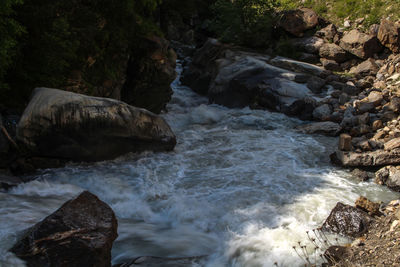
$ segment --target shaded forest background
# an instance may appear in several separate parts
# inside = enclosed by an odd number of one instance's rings
[[[172,24],[188,24],[196,30],[200,29],[208,35],[219,38],[223,41],[251,47],[267,47],[271,42],[274,22],[282,9],[292,9],[301,6],[312,7],[320,14],[335,22],[341,21],[347,17],[367,17],[367,24],[377,23],[381,17],[389,14],[399,14],[399,3],[394,0],[385,1],[379,0],[366,1],[362,0],[312,0],[300,1],[278,0],[162,0],[1,0],[0,8],[0,104],[9,107],[23,108],[27,103],[32,89],[39,86],[73,90],[77,86],[85,89],[84,94],[99,95],[98,88],[107,81],[117,81],[123,79],[126,69],[121,67],[133,51],[142,45],[143,37],[151,35],[162,36],[168,35],[168,27]]]

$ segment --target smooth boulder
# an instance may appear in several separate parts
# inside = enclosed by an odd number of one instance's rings
[[[355,237],[359,237],[367,231],[369,226],[373,219],[372,217],[365,212],[357,208],[338,202],[337,204],[323,224],[322,226],[322,230],[339,234],[344,236]]]
[[[86,96],[56,89],[42,88],[35,88],[30,102],[25,110],[17,127],[17,140],[28,150],[31,155],[36,156],[63,159],[75,161],[94,161],[111,159],[129,152],[138,152],[146,150],[161,151],[172,150],[177,142],[174,134],[164,119],[144,109],[133,107],[123,102],[112,99]]]
[[[26,234],[9,250],[14,253],[20,258],[26,261],[29,267],[57,266],[58,267],[107,267],[111,266],[111,250],[113,242],[117,236],[117,221],[114,213],[110,207],[88,191],[84,191],[77,198],[67,201],[62,207],[28,230]]]

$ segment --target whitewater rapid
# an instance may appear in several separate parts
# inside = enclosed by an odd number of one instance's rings
[[[208,105],[207,99],[197,95],[188,88],[180,84],[179,78],[173,83],[174,95],[168,106],[168,113],[162,114],[177,136],[178,144],[173,152],[130,154],[114,160],[90,164],[71,164],[63,168],[43,170],[36,175],[36,180],[19,186],[6,193],[0,191],[0,266],[24,266],[23,262],[7,251],[16,241],[22,232],[57,209],[66,201],[76,196],[84,190],[89,190],[111,206],[118,218],[118,236],[112,251],[113,263],[118,263],[140,256],[182,257],[205,255],[210,256],[204,265],[208,267],[229,266],[283,266],[304,266],[305,262],[292,249],[299,241],[310,246],[306,232],[318,227],[338,201],[352,205],[359,195],[363,195],[374,201],[388,201],[399,195],[371,182],[358,182],[347,172],[329,164],[329,155],[336,145],[337,139],[315,135],[307,135],[296,132],[294,127],[304,122],[283,115],[262,110],[230,109],[216,105]],[[178,73],[183,70],[178,63]],[[310,250],[306,252],[316,258]]]

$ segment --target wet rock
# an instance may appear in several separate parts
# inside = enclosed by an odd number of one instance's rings
[[[350,98],[348,94],[344,93],[342,93],[341,95],[340,93],[339,99],[339,103],[340,105],[344,105],[346,102],[350,100]]]
[[[153,267],[157,266],[168,267],[182,267],[203,266],[200,264],[204,264],[205,258],[207,257],[203,256],[196,257],[178,258],[171,258],[151,257],[146,256],[144,257],[139,257],[127,263],[113,265],[113,267],[137,267],[135,266],[144,267]]]
[[[270,60],[270,64],[274,65],[275,66],[293,71],[312,75],[317,76],[323,78],[327,77],[330,74],[326,70],[318,66],[311,64],[294,60],[292,59],[291,59],[278,56]]]
[[[380,205],[381,204],[373,202],[369,200],[365,197],[364,196],[360,196],[355,202],[355,207],[364,211],[368,213],[369,215],[374,216],[379,216],[383,214],[379,211]]]
[[[325,121],[327,122],[319,122],[307,124],[296,127],[296,129],[300,131],[301,132],[309,134],[321,134],[329,136],[337,136],[341,130],[342,129],[338,123],[336,123],[329,121]]]
[[[134,49],[131,53],[128,64],[126,81],[121,91],[121,100],[131,105],[149,110],[156,113],[160,113],[165,107],[170,100],[173,92],[170,85],[176,76],[175,68],[176,62],[176,54],[169,46],[169,42],[165,39],[155,36],[151,36],[145,38],[140,42],[141,46]]]
[[[312,92],[317,93],[321,93],[321,90],[325,84],[325,80],[321,78],[315,76],[311,76],[309,80],[308,78],[307,85],[307,86]]]
[[[320,60],[323,66],[326,70],[333,71],[342,71],[342,69],[338,63],[336,61],[327,59],[325,58],[321,58]]]
[[[325,258],[328,262],[328,264],[333,265],[345,258],[349,256],[350,252],[349,248],[344,246],[331,246],[324,252],[324,256]]]
[[[335,44],[331,43],[326,43],[320,48],[319,53],[320,57],[336,61],[337,63],[341,63],[346,61],[350,58],[350,54],[339,46]]]
[[[375,182],[382,185],[385,185],[391,189],[395,191],[400,192],[400,170],[393,166],[387,166],[378,170],[375,174]]]
[[[29,266],[36,267],[48,266],[71,267],[86,266],[101,267],[111,266],[111,250],[113,242],[117,236],[117,221],[114,213],[109,206],[100,200],[94,195],[89,192],[85,191],[76,198],[66,202],[63,206],[46,218],[29,229],[27,233],[9,250],[14,253],[19,257],[27,262]]]
[[[312,64],[316,64],[320,62],[319,58],[318,56],[314,54],[306,53],[303,52],[302,54],[301,52],[298,58],[298,60]]]
[[[300,8],[302,9],[292,10],[282,12],[280,21],[279,22],[279,26],[283,28],[286,31],[298,37],[302,37],[306,30],[314,28],[318,23],[318,16],[313,10],[305,8]]]
[[[366,34],[354,29],[344,35],[340,42],[340,47],[349,52],[360,58],[365,59],[372,57],[376,53],[381,52],[382,48],[377,38],[373,36]]]
[[[316,105],[316,101],[312,98],[304,98],[295,101],[289,106],[288,107],[284,107],[283,112],[284,113],[289,116],[294,116],[298,117],[303,120],[311,120],[313,111]]]
[[[351,206],[338,202],[337,204],[323,224],[321,228],[326,231],[331,232],[345,236],[354,237],[359,237],[368,231],[368,227],[373,220],[373,218],[365,212],[361,210]]]
[[[362,181],[367,181],[369,180],[369,176],[367,172],[356,168],[357,169],[355,169],[350,173],[359,180]]]
[[[206,95],[211,83],[215,77],[216,61],[218,59],[222,56],[227,47],[215,39],[209,38],[202,47],[195,52],[193,59],[189,67],[184,69],[181,80],[183,84],[189,86],[193,90],[199,94]]]
[[[161,151],[173,149],[176,143],[175,135],[165,121],[160,117],[146,110],[130,106],[125,103],[116,100],[105,98],[91,97],[55,89],[43,88],[36,88],[32,94],[32,98],[17,127],[17,140],[30,152],[31,156],[47,157],[75,161],[95,161],[114,158],[125,153],[147,150]]]
[[[294,40],[293,44],[297,49],[302,50],[308,53],[313,54],[318,54],[320,49],[324,43],[324,40],[320,38],[313,36],[311,37],[299,38],[296,40]]]
[[[368,98],[366,101],[356,101],[353,103],[358,113],[361,114],[366,113],[364,112],[369,112],[375,109],[375,107],[374,103],[368,102]]]
[[[339,150],[344,151],[351,151],[352,149],[352,137],[348,134],[344,133],[340,135],[339,140],[339,144],[338,146]]]
[[[3,174],[0,173],[0,190],[7,190],[20,184],[24,182],[23,181],[21,178],[15,176],[11,176]]]
[[[327,104],[324,104],[314,109],[313,114],[313,118],[317,120],[324,121],[324,120],[328,120],[332,112],[332,110],[331,106]]]
[[[371,58],[354,67],[348,72],[351,74],[353,74],[357,76],[358,77],[364,77],[370,75],[376,75],[379,70],[379,66],[376,63],[374,59]]]
[[[400,53],[400,24],[392,22],[386,19],[382,19],[380,24],[378,33],[377,35],[379,40],[385,47],[389,48],[392,52],[396,53]]]

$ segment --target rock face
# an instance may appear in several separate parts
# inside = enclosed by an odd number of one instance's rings
[[[379,52],[382,48],[377,38],[373,36],[363,33],[359,32],[358,30],[354,29],[344,35],[340,42],[340,47],[362,59],[366,59],[370,57],[375,53]]]
[[[358,237],[365,233],[368,229],[369,224],[372,222],[373,218],[363,211],[354,207],[338,202],[334,209],[333,209],[328,217],[322,226],[322,230],[331,232],[346,236],[354,237]]]
[[[169,46],[169,42],[162,38],[154,36],[145,38],[140,42],[140,46],[135,48],[131,53],[128,64],[126,81],[121,91],[121,100],[131,105],[149,110],[156,113],[160,113],[169,101],[173,92],[170,86],[171,82],[175,79],[176,75],[175,70],[176,54]]]
[[[117,221],[114,213],[108,205],[101,201],[94,195],[86,191],[76,198],[67,202],[55,212],[31,228],[26,235],[11,248],[11,252],[15,253],[19,257],[26,261],[29,267],[55,266],[66,267],[90,266],[95,267],[106,267],[111,266],[111,250],[113,242],[117,236]]]
[[[378,38],[381,43],[395,53],[399,53],[400,51],[400,25],[397,23],[395,23],[385,19],[383,19],[380,24],[378,34]]]
[[[313,10],[305,8],[295,10],[287,11],[283,13],[279,24],[284,30],[298,37],[303,36],[304,31],[314,28],[318,23],[318,16]]]
[[[33,156],[56,158],[77,161],[94,161],[114,158],[125,153],[147,150],[161,151],[173,149],[176,143],[175,137],[170,128],[162,118],[146,110],[130,106],[125,103],[112,99],[92,97],[54,89],[44,88],[36,88],[33,93],[32,98],[17,127],[17,139],[19,143],[26,147]]]

